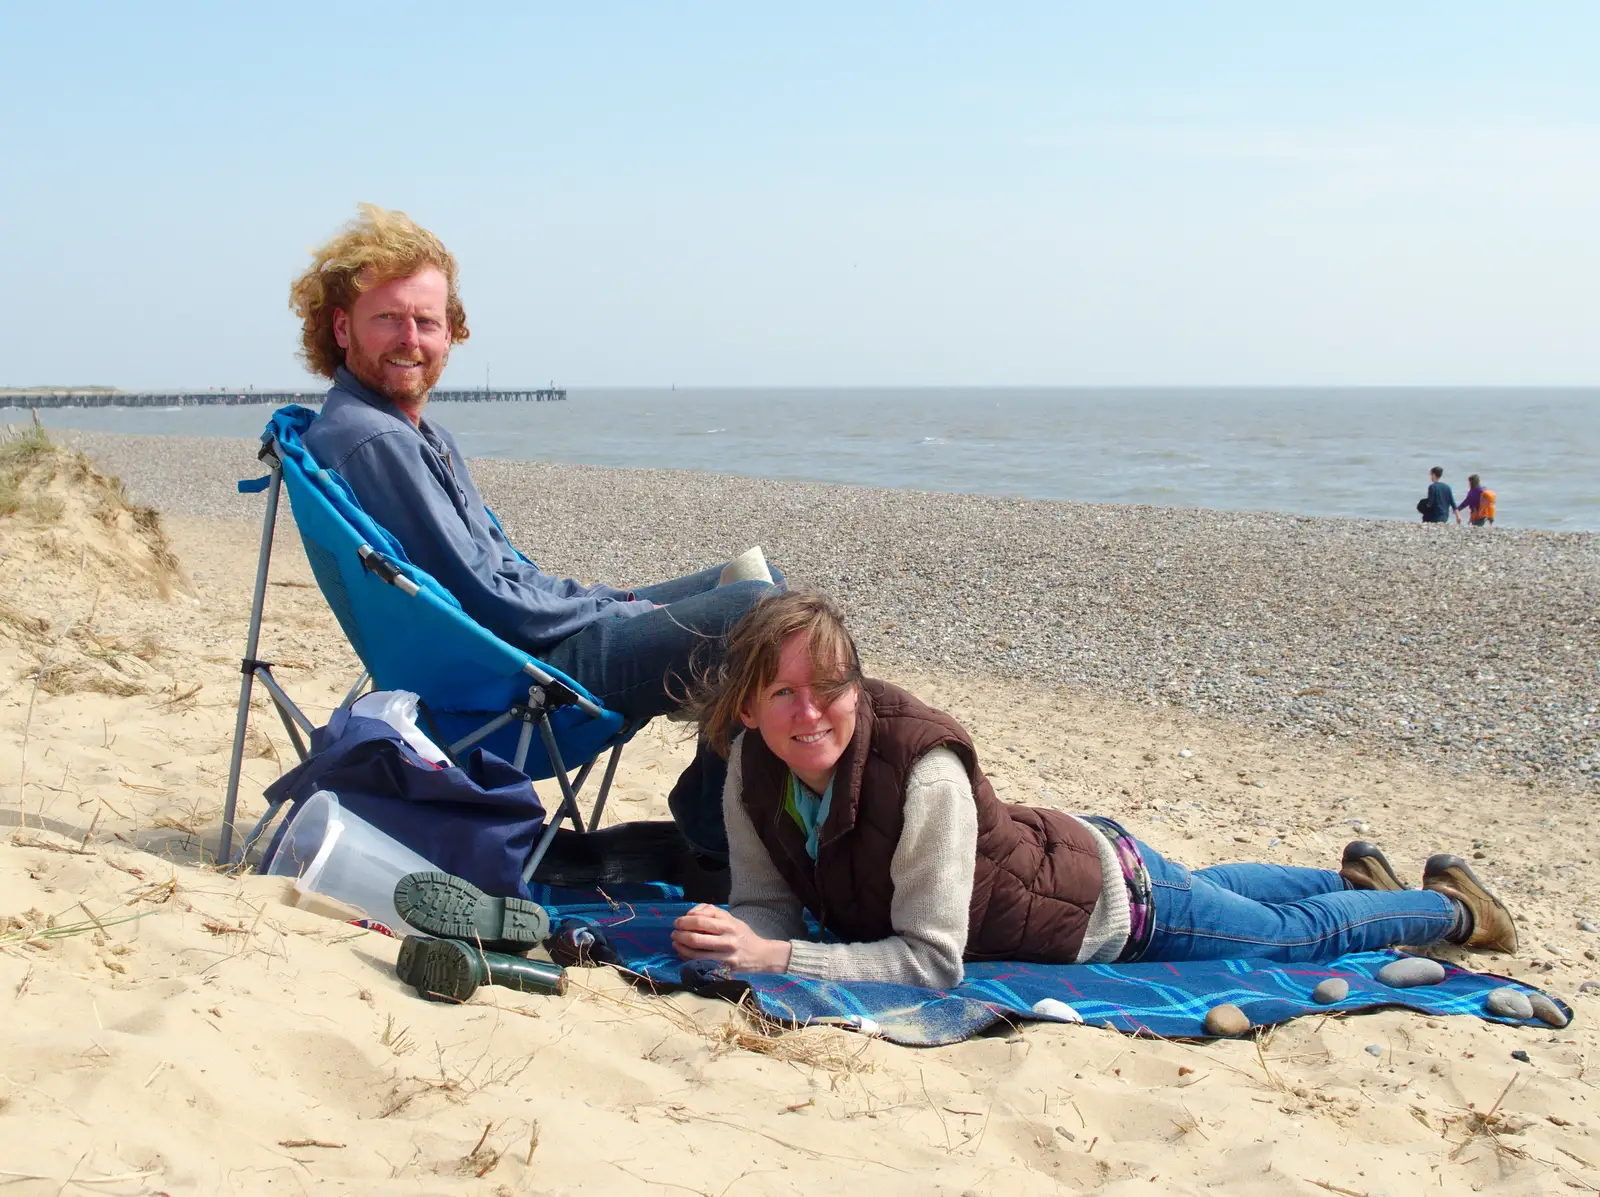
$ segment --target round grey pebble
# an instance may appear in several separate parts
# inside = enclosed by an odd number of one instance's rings
[[[1330,977],[1319,983],[1313,991],[1312,997],[1315,1002],[1325,1005],[1337,1003],[1345,999],[1349,992],[1349,984],[1347,980],[1341,977]]]
[[[1586,980],[1580,984],[1578,992],[1584,994],[1595,992],[1600,992],[1600,981],[1590,980]]]
[[[1381,1057],[1384,1050],[1382,1046],[1375,1044],[1368,1044],[1364,1050],[1369,1054],[1376,1057]]]
[[[1248,1018],[1236,1005],[1224,1004],[1213,1008],[1207,1014],[1205,1020],[1205,1030],[1208,1035],[1229,1037],[1241,1035],[1250,1030],[1251,1024]]]
[[[1521,1020],[1531,1019],[1534,1015],[1534,1009],[1529,996],[1517,990],[1509,988],[1502,988],[1491,991],[1487,996],[1486,1003],[1488,1011],[1496,1016]]]
[[[1446,973],[1445,967],[1438,961],[1423,957],[1410,957],[1392,962],[1378,971],[1376,978],[1379,982],[1394,988],[1406,988],[1437,984],[1445,979]]]
[[[1556,1003],[1542,993],[1535,993],[1528,996],[1533,1016],[1554,1028],[1565,1028],[1568,1023],[1568,1017]]]
[[[1583,920],[1578,923],[1579,930],[1593,933],[1600,929],[1592,922],[1587,920]]]

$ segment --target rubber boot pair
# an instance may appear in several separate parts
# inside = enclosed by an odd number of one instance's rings
[[[567,986],[563,968],[518,954],[541,944],[549,934],[549,918],[543,907],[525,899],[491,897],[462,879],[439,871],[411,873],[397,884],[393,899],[401,919],[429,936],[406,936],[395,964],[398,977],[428,1000],[466,1002],[482,984],[494,984],[525,992],[562,994]]]
[[[1463,907],[1471,925],[1461,943],[1469,948],[1515,954],[1519,943],[1515,922],[1505,905],[1483,884],[1463,858],[1452,854],[1436,854],[1426,861],[1423,873],[1423,889],[1441,893]],[[1339,874],[1351,887],[1359,890],[1400,891],[1407,889],[1376,845],[1356,840],[1344,848]]]

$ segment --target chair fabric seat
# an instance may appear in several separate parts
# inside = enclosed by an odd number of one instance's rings
[[[410,690],[418,695],[441,740],[453,743],[528,698],[530,663],[602,710],[598,718],[570,704],[550,712],[550,723],[565,764],[583,763],[632,735],[621,715],[605,709],[580,683],[499,638],[468,616],[454,596],[407,556],[403,546],[365,512],[345,479],[317,464],[301,440],[317,413],[302,406],[288,406],[274,413],[262,441],[276,444],[294,516],[316,580],[349,641],[380,690]],[[358,550],[365,545],[385,555],[418,588],[415,596],[384,580],[364,564]],[[507,760],[513,760],[522,722],[515,721],[481,741],[481,746]],[[536,735],[523,770],[534,780],[552,777],[556,770]]]

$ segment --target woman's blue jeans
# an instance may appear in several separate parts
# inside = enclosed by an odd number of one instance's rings
[[[1290,962],[1327,961],[1346,953],[1374,950],[1399,944],[1424,945],[1442,939],[1455,923],[1456,908],[1453,900],[1432,891],[1381,892],[1350,889],[1334,871],[1260,863],[1225,864],[1191,871],[1140,841],[1139,848],[1151,881],[1154,925],[1148,943],[1137,959],[1148,962],[1248,958]]]

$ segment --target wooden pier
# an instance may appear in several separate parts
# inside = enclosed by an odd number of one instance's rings
[[[228,406],[263,405],[276,407],[288,404],[319,405],[325,400],[326,391],[292,391],[199,392],[41,391],[36,392],[14,391],[0,392],[0,407],[39,408],[92,407],[99,408],[161,408],[214,405]],[[430,400],[437,402],[563,402],[568,396],[565,388],[513,389],[509,388],[441,389],[431,392]]]

